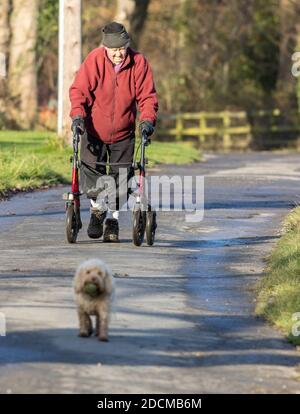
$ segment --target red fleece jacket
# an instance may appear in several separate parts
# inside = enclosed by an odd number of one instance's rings
[[[140,112],[140,121],[148,120],[155,125],[158,108],[158,103],[151,68],[143,55],[129,48],[124,62],[118,73],[115,73],[113,65],[107,56],[104,47],[100,47],[93,50],[87,57],[82,64],[69,91],[71,106],[70,117],[74,117],[80,115],[84,117],[87,130],[90,134],[100,139],[106,143],[113,143],[134,134],[135,130],[135,122],[137,111],[137,105]]]

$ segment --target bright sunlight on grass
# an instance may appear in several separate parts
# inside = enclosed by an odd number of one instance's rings
[[[72,152],[71,148],[64,146],[58,139],[55,133],[39,131],[0,131],[0,195],[4,195],[9,191],[14,191],[38,188],[44,186],[49,186],[61,183],[69,183],[71,176],[71,165],[69,161]],[[152,141],[152,143],[147,149],[147,158],[149,158],[149,166],[166,163],[179,164],[186,164],[199,161],[200,155],[199,150],[193,147],[191,143],[169,142],[168,143]]]
[[[285,234],[282,236],[269,258],[265,276],[258,285],[258,300],[256,308],[256,313],[264,317],[284,331],[290,341],[295,344],[300,345],[300,335],[294,335],[292,328],[300,333],[300,327],[298,322],[298,330],[296,325],[300,318],[295,314],[300,312],[300,206],[290,213],[284,224]]]

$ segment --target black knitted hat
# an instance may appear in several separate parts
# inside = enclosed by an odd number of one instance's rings
[[[105,46],[109,48],[116,48],[123,47],[130,39],[130,38],[124,26],[123,25],[116,22],[114,22],[107,24],[102,30],[103,34],[102,43]]]

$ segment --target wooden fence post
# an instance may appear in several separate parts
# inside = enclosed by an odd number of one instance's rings
[[[227,150],[231,148],[231,138],[229,129],[230,127],[230,116],[228,112],[223,112],[222,114],[223,122],[223,126],[224,130],[223,135],[223,146],[225,150]]]
[[[201,144],[205,142],[205,138],[206,120],[205,115],[202,113],[200,113],[199,116],[199,127],[200,129],[199,140]]]
[[[221,136],[223,144],[222,147],[225,151],[235,148],[247,148],[251,144],[252,138],[252,134],[288,132],[300,132],[300,126],[292,125],[273,125],[265,127],[257,126],[253,127],[248,119],[248,115],[245,111],[233,112],[228,111],[218,112],[206,112],[203,111],[194,113],[181,113],[174,115],[169,115],[166,119],[172,120],[172,128],[163,128],[158,132],[164,135],[170,135],[174,137],[176,141],[180,141],[185,137],[196,137],[200,144],[204,143],[209,146],[210,137]],[[280,113],[278,109],[271,111],[261,111],[250,114],[252,115],[278,117]],[[190,121],[196,121],[198,126],[185,125],[185,120]],[[173,127],[173,121],[175,121],[175,126]],[[222,124],[220,126],[220,120]],[[299,116],[297,112],[295,113]]]
[[[182,139],[183,135],[183,119],[181,114],[177,114],[176,117],[176,140],[179,141]]]

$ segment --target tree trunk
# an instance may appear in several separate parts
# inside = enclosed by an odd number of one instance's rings
[[[125,25],[128,31],[130,31],[130,18],[134,11],[135,5],[135,0],[117,0],[117,5],[116,14],[114,18],[116,21]]]
[[[296,8],[294,2],[291,0],[281,0],[280,5],[280,30],[281,34],[280,49],[279,72],[278,78],[283,81],[285,81],[290,78],[290,63],[291,55],[294,51],[295,43],[295,38],[296,12]]]
[[[118,0],[116,14],[114,20],[124,25],[129,33],[132,39],[131,44],[133,48],[137,48],[139,43],[139,39],[144,27],[145,20],[146,22],[148,6],[151,0]]]
[[[64,138],[67,141],[71,142],[71,131],[70,133],[71,121],[69,115],[70,109],[69,88],[73,81],[76,73],[80,66],[82,58],[82,39],[81,16],[81,0],[61,0],[60,19],[60,36],[59,89],[58,128],[58,134]]]
[[[298,112],[300,116],[300,77],[299,75],[296,79],[296,96],[297,98]],[[299,17],[298,18],[296,28],[296,51],[299,52],[300,52],[300,28]],[[300,6],[297,10],[297,15],[299,16],[300,12]]]
[[[280,19],[280,35],[281,33],[280,46],[279,66],[276,89],[277,93],[277,100],[279,105],[286,109],[291,102],[291,98],[294,93],[291,71],[291,57],[295,50],[296,44],[296,30],[297,18],[298,18],[296,2],[293,0],[281,0],[280,3],[279,15]]]
[[[7,70],[8,54],[8,47],[10,31],[9,28],[9,22],[10,0],[1,0],[0,15],[0,113],[5,111],[5,98],[7,94],[6,91],[7,81],[6,74]]]
[[[36,52],[35,52],[37,32],[37,19],[38,7],[37,0],[13,0],[10,24],[12,34],[9,49],[9,59],[8,82],[9,96],[10,100],[9,105],[11,117],[15,120],[20,127],[25,129],[32,128],[36,120],[37,104],[37,84],[36,61]]]

